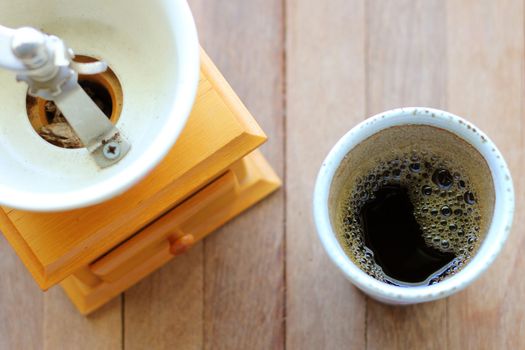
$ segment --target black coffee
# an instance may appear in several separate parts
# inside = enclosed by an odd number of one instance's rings
[[[443,252],[427,244],[423,237],[424,233],[414,216],[414,208],[407,193],[407,189],[397,185],[385,185],[374,194],[375,198],[366,202],[361,209],[360,215],[363,231],[365,245],[373,252],[375,261],[382,269],[385,274],[397,280],[413,283],[424,281],[438,270],[447,265],[455,258],[455,254],[448,252]]]
[[[465,176],[463,168],[452,159],[446,159],[436,153],[420,149],[413,150],[379,161],[355,180],[344,203],[342,240],[353,258],[365,272],[378,279],[396,285],[421,285],[433,284],[458,271],[471,256],[479,241],[481,218],[477,195],[474,190],[469,177]]]

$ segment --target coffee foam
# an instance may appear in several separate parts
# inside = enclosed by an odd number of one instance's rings
[[[427,280],[423,284],[433,284],[460,270],[476,252],[490,224],[494,203],[494,189],[489,168],[482,156],[468,143],[446,130],[424,125],[408,125],[386,129],[368,138],[353,149],[346,157],[337,171],[331,187],[330,206],[331,218],[339,240],[349,257],[364,271],[381,281],[398,284],[404,284],[388,278],[374,261],[372,252],[364,245],[362,229],[359,219],[360,209],[366,201],[373,199],[375,191],[387,184],[397,184],[407,188],[410,199],[414,206],[414,215],[424,234],[425,243],[441,251],[454,253],[456,257],[451,264]]]

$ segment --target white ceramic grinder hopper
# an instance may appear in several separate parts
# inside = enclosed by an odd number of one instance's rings
[[[22,0],[0,3],[0,31],[4,38],[0,40],[0,67],[0,82],[0,204],[8,207],[34,211],[56,211],[78,208],[102,202],[125,191],[155,167],[172,147],[183,128],[193,105],[199,78],[199,46],[194,22],[186,0],[155,0],[151,1],[129,0],[99,1]],[[123,98],[122,110],[115,126],[106,120],[89,117],[101,111],[84,99],[88,96],[81,90],[70,88],[70,97],[59,93],[53,98],[86,147],[71,149],[62,148],[45,141],[34,129],[29,121],[26,106],[28,83],[16,83],[14,71],[21,80],[27,80],[26,73],[39,65],[39,57],[25,51],[24,40],[38,38],[38,32],[56,36],[77,55],[87,56],[104,62],[114,73],[120,85]],[[76,73],[99,73],[105,69],[104,64],[82,65],[73,62],[70,67]],[[18,43],[7,39],[12,33],[9,28],[16,28],[31,27],[37,31],[26,30],[26,36],[18,35]],[[29,72],[29,80],[33,78],[38,81],[28,84],[35,94],[40,87],[40,96],[48,92],[39,82],[40,76],[33,77]],[[106,130],[106,139],[89,139],[90,131],[92,135],[102,129]],[[108,150],[104,150],[109,141],[118,148]],[[59,87],[68,92],[67,84]],[[64,55],[74,57],[67,49]],[[80,126],[75,127],[75,119]]]

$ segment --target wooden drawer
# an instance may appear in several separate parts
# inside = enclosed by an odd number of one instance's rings
[[[281,186],[280,181],[266,161],[259,152],[255,151],[230,167],[228,171],[210,184],[183,202],[166,214],[94,262],[78,270],[72,275],[64,280],[61,284],[70,298],[82,313],[89,313],[125,290],[179,254],[191,244],[198,241]]]
[[[198,233],[195,229],[203,219],[202,215],[206,215],[208,220],[228,202],[234,199],[239,186],[236,176],[232,171],[228,171],[212,183],[159,219],[97,261],[90,265],[90,269],[94,275],[107,282],[114,282],[146,260],[150,256],[161,254],[170,255],[172,251],[171,246],[185,235],[195,238]]]

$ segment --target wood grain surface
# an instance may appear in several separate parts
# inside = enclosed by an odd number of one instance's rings
[[[262,149],[285,183],[285,188],[258,205],[91,316],[81,317],[58,288],[43,295],[4,239],[0,237],[0,263],[4,271],[0,291],[0,350],[21,349],[442,349],[525,349],[525,280],[520,277],[525,269],[525,206],[525,177],[517,175],[525,171],[524,63],[525,57],[524,0],[395,0],[190,0],[203,46],[271,139]],[[319,167],[328,150],[347,130],[368,116],[387,109],[410,105],[423,105],[445,109],[469,119],[490,135],[504,154],[514,176],[518,206],[514,226],[508,244],[489,271],[467,289],[442,301],[407,307],[391,307],[372,301],[355,289],[329,261],[316,236],[311,213],[312,188]]]
[[[204,266],[205,274],[204,297],[204,349],[279,349],[283,347],[284,326],[284,193],[282,189],[204,241]],[[193,2],[202,44],[264,130],[273,139],[261,148],[279,175],[283,177],[284,159],[283,149],[284,107],[283,85],[284,57],[283,40],[284,32],[282,4],[279,0],[217,1],[200,0]]]
[[[287,2],[286,12],[287,16],[287,74],[286,79],[287,105],[286,118],[286,275],[286,346],[291,349],[328,349],[363,348],[365,344],[365,314],[366,300],[343,276],[331,263],[322,248],[316,235],[312,217],[312,191],[316,175],[324,158],[337,139],[365,116],[365,70],[364,35],[366,31],[364,16],[365,7],[363,1],[345,0],[329,1],[307,0],[296,0]]]
[[[37,349],[41,348],[44,335],[43,331],[44,315],[44,296],[39,289],[28,272],[2,235],[0,235],[0,265],[3,271],[0,287],[0,349]]]

